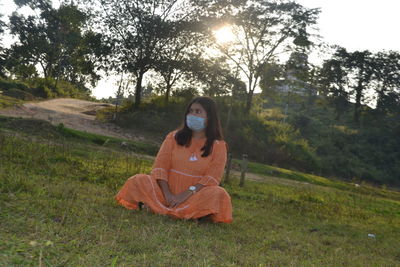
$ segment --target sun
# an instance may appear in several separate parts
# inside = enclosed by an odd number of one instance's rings
[[[235,37],[234,33],[232,32],[232,28],[230,25],[226,25],[214,31],[213,32],[214,35],[217,43],[223,44],[228,43],[233,41]]]

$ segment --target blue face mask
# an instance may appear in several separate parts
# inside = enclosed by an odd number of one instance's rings
[[[187,115],[186,118],[186,122],[188,127],[192,130],[198,132],[204,130],[206,126],[205,125],[205,121],[206,119],[204,118],[191,115]]]

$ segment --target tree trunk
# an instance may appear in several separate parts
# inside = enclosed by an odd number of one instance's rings
[[[251,91],[247,93],[246,107],[245,111],[247,115],[248,113],[249,115],[250,111],[252,104],[253,91]]]
[[[166,88],[165,99],[165,103],[168,103],[169,101],[169,97],[172,85],[168,83],[167,82]]]
[[[362,81],[359,81],[359,82],[356,88],[356,100],[354,112],[354,120],[357,124],[359,123],[360,111],[361,105],[362,89]]]
[[[225,139],[226,137],[229,132],[229,127],[231,116],[232,110],[232,106],[233,104],[232,101],[229,107],[227,118],[225,128]]]
[[[139,108],[141,101],[142,86],[142,82],[144,74],[143,72],[139,72],[139,74],[137,78],[137,80],[135,92],[135,99],[134,110],[137,110]]]

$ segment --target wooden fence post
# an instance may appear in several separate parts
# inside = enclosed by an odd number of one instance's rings
[[[248,160],[248,156],[247,154],[243,154],[242,156],[241,171],[241,176],[239,186],[242,187],[244,186],[245,179],[245,175],[247,170]]]
[[[229,184],[230,182],[230,172],[231,168],[232,154],[230,153],[228,153],[227,163],[226,165],[225,176],[223,181],[225,184]]]

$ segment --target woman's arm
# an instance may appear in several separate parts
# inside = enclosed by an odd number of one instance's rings
[[[212,159],[206,171],[204,176],[200,179],[198,183],[204,186],[212,186],[219,185],[222,178],[227,158],[227,151],[226,144],[225,142],[221,140],[222,141],[215,141],[214,145],[213,146],[213,150],[212,155],[209,155],[213,158]]]
[[[167,206],[170,206],[173,201],[175,198],[175,197],[171,192],[168,185],[167,181],[158,179],[157,182],[160,187],[162,191],[164,196],[167,203]]]
[[[175,207],[184,202],[188,199],[194,194],[199,191],[205,186],[201,184],[197,184],[195,185],[196,189],[195,191],[192,191],[188,189],[184,191],[177,195],[175,195],[172,201],[170,206],[173,207]]]
[[[177,195],[174,195],[170,190],[168,184],[165,180],[157,180],[157,182],[161,189],[163,193],[166,200],[168,206],[173,208],[184,202],[194,194],[195,192],[190,191],[189,189],[184,191]],[[202,184],[197,184],[195,185],[196,189],[196,192],[200,190],[204,187]]]
[[[151,175],[154,179],[159,180],[163,180],[168,181],[168,173],[170,168],[171,160],[171,155],[174,145],[175,142],[174,137],[174,133],[172,132],[167,135],[167,136],[163,142],[158,152],[152,167]]]

